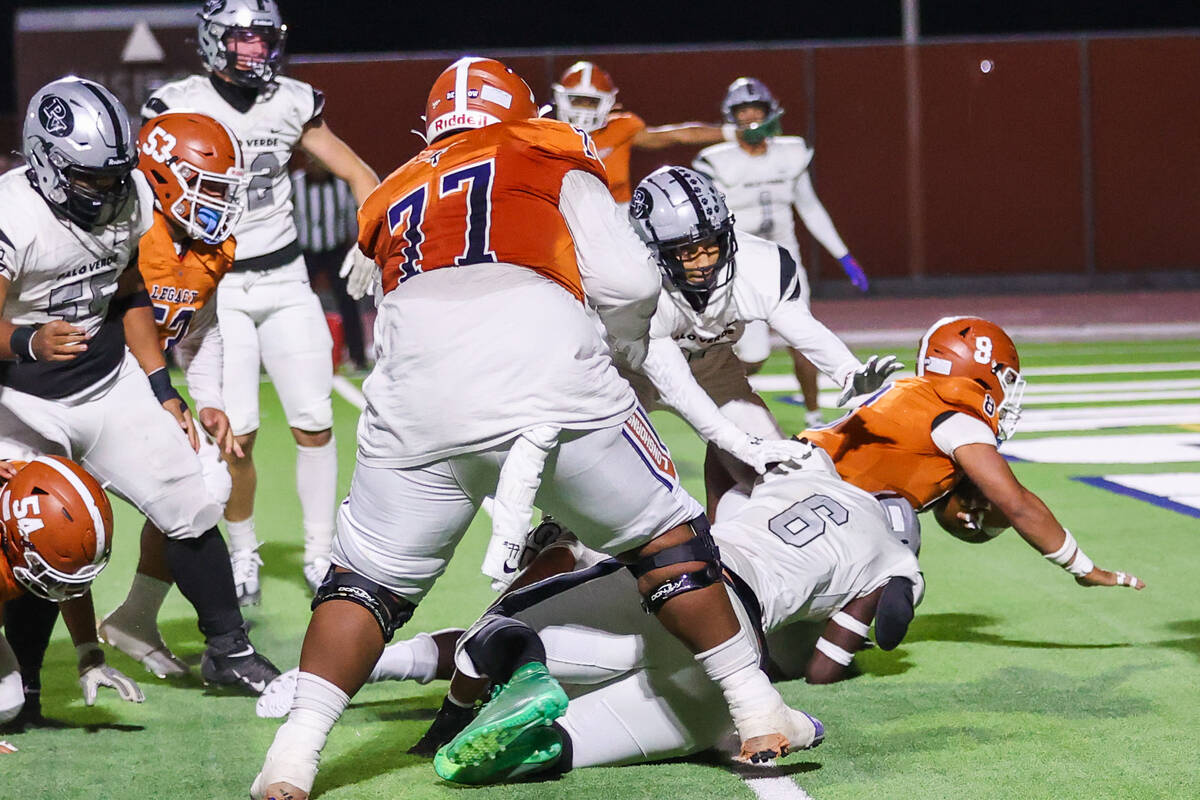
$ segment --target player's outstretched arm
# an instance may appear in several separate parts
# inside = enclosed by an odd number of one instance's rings
[[[317,118],[306,127],[299,141],[300,146],[306,153],[326,166],[330,172],[347,183],[350,187],[357,203],[360,207],[379,183],[378,175],[374,171],[347,143],[334,134],[321,118]]]
[[[869,290],[869,281],[865,273],[852,256],[836,229],[829,214],[817,196],[807,169],[795,182],[793,204],[802,221],[813,236],[837,260],[854,287],[864,292]]]
[[[99,687],[104,686],[114,689],[123,701],[138,703],[144,702],[144,694],[136,682],[108,664],[97,640],[95,611],[90,592],[61,604],[62,617],[75,646],[78,660],[79,681],[86,705],[94,705]]]
[[[960,446],[954,452],[954,458],[970,480],[980,489],[991,504],[1005,515],[1022,538],[1047,558],[1067,570],[1084,586],[1128,586],[1140,590],[1146,585],[1135,576],[1122,572],[1113,572],[1096,567],[1038,496],[1024,487],[1016,478],[1008,464],[994,446],[976,443]]]
[[[720,125],[696,122],[686,122],[675,124],[643,128],[633,137],[632,143],[635,148],[653,150],[661,149],[675,145],[705,146],[722,142],[728,138]]]

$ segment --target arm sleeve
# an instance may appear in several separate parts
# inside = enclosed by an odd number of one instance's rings
[[[848,377],[862,365],[844,343],[822,323],[813,316],[803,301],[785,299],[777,305],[767,318],[770,327],[778,333],[790,347],[800,351],[822,372],[831,378],[840,386],[844,386]]]
[[[209,408],[224,410],[222,400],[223,378],[223,343],[216,315],[216,294],[195,313],[187,334],[175,347],[175,354],[184,371],[189,393],[196,409]]]
[[[19,273],[19,259],[14,242],[0,228],[0,275],[11,281],[15,281]]]
[[[583,289],[590,303],[595,307],[614,343],[644,343],[656,307],[660,285],[658,272],[651,259],[649,252],[620,211],[606,185],[595,176],[581,170],[570,170],[563,177],[559,207],[574,242]]]
[[[817,241],[835,258],[839,259],[846,255],[849,251],[836,230],[828,213],[816,195],[807,169],[795,180],[793,200],[794,206],[806,227]]]
[[[932,431],[932,441],[939,450],[952,458],[956,448],[969,444],[981,444],[996,445],[996,438],[988,425],[978,418],[962,412],[956,412],[935,421]]]
[[[710,441],[723,449],[728,449],[732,443],[744,436],[744,432],[722,414],[716,404],[696,381],[687,362],[678,346],[668,338],[651,338],[642,370],[650,379],[659,393],[663,402],[676,410],[697,432],[706,441]]]

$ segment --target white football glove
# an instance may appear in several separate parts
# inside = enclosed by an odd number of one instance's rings
[[[744,433],[742,438],[724,449],[741,461],[752,467],[759,474],[765,473],[769,465],[782,462],[801,462],[813,453],[813,445],[807,442],[790,439],[765,439]]]
[[[115,689],[121,699],[129,702],[142,703],[145,699],[142,691],[136,682],[115,668],[105,663],[103,651],[94,643],[77,646],[80,676],[79,681],[86,706],[95,705],[99,687],[104,686]]]
[[[358,300],[365,296],[373,287],[377,266],[375,262],[362,253],[356,243],[348,250],[338,274],[342,278],[346,280],[346,292],[351,298]]]
[[[844,406],[853,396],[874,392],[882,386],[888,376],[897,371],[904,368],[904,364],[897,361],[895,356],[888,355],[881,358],[877,355],[872,355],[862,366],[848,377],[844,388],[837,402],[838,407]]]

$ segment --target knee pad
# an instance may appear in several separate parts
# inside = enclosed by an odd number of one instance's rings
[[[320,604],[332,600],[345,600],[361,606],[371,613],[381,630],[385,643],[391,642],[395,632],[411,618],[417,606],[406,599],[396,595],[379,584],[353,572],[339,572],[332,565],[312,600],[311,609],[315,610]]]
[[[898,646],[903,639],[914,616],[914,583],[906,577],[893,577],[886,583],[877,607],[875,621],[875,641],[882,650],[889,651]]]
[[[645,595],[642,604],[647,613],[656,614],[667,601],[676,596],[721,582],[721,568],[719,558],[719,549],[712,538],[707,518],[703,514],[688,522],[695,535],[686,542],[667,548],[652,555],[640,558],[628,567],[637,579],[653,570],[689,562],[704,562],[704,569],[680,574],[662,582]]]
[[[24,705],[25,697],[20,673],[14,670],[0,677],[0,724],[10,722],[19,715]]]
[[[465,674],[471,677],[487,676],[495,683],[506,683],[517,668],[531,662],[546,663],[546,654],[544,645],[535,631],[525,623],[510,617],[488,613],[460,638],[455,654],[455,666]]]

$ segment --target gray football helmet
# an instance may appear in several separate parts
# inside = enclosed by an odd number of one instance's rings
[[[127,113],[121,102],[100,84],[74,76],[68,76],[43,86],[30,101],[23,125],[22,148],[35,189],[55,208],[70,220],[86,228],[102,227],[113,222],[121,211],[132,189],[131,174],[136,164],[137,154]]]
[[[206,0],[199,13],[198,38],[199,50],[207,69],[225,77],[235,84],[252,88],[262,88],[273,82],[282,70],[287,29],[275,0]],[[244,46],[260,43],[265,46],[261,57],[239,59],[229,48],[239,42]]]
[[[784,110],[778,101],[762,81],[751,77],[741,77],[734,81],[728,88],[722,104],[722,116],[727,123],[738,125],[735,112],[739,106],[752,104],[762,106],[766,114],[764,121],[738,127],[738,135],[749,144],[756,144],[771,136],[780,135],[782,131],[781,120]]]
[[[631,199],[629,215],[634,228],[655,253],[657,261],[666,278],[681,291],[697,311],[703,310],[712,291],[732,281],[737,243],[733,228],[734,220],[723,195],[707,176],[685,167],[665,166],[651,173],[639,183]],[[712,240],[720,249],[717,261],[698,276],[694,270],[690,280],[680,254],[680,248]]]

